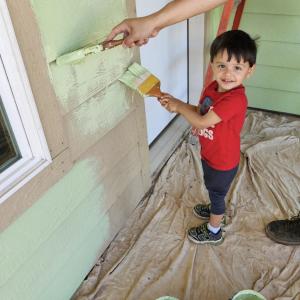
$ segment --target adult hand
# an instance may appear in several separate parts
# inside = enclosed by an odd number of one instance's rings
[[[107,36],[106,40],[112,40],[119,34],[123,34],[124,41],[123,44],[124,47],[128,47],[130,48],[136,46],[141,46],[147,44],[149,38],[154,37],[159,33],[159,29],[155,27],[154,23],[151,17],[146,17],[126,19],[112,29],[111,33]]]
[[[147,43],[149,38],[154,37],[158,34],[161,29],[184,20],[201,13],[208,11],[213,8],[226,2],[227,0],[177,0],[172,0],[161,9],[153,14],[138,18],[125,19],[125,20],[112,29],[106,40],[107,41],[114,39],[119,34],[123,33],[124,40],[123,45],[127,47],[141,46]]]

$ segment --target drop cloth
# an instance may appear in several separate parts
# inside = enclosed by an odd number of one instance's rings
[[[204,186],[198,146],[185,141],[171,157],[157,181],[151,195],[137,207],[115,239],[74,296],[73,300],[152,300],[164,296],[172,296],[182,300],[226,300],[242,289],[253,289],[264,295],[267,299],[292,300],[300,300],[300,246],[286,246],[275,243],[267,238],[264,231],[266,224],[272,220],[288,218],[298,214],[300,207],[300,118],[255,111],[249,111],[242,134],[241,159],[239,171],[227,197],[227,223],[224,228],[225,240],[220,246],[202,245],[195,245],[186,238],[186,230],[203,222],[193,215],[192,208],[197,202],[208,203],[208,195]]]

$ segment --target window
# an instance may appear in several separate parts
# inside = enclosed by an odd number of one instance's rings
[[[26,73],[6,4],[5,0],[0,0],[0,203],[4,201],[16,191],[48,165],[51,161],[50,155],[35,104]]]
[[[8,119],[3,104],[1,97],[0,98],[0,172],[4,171],[6,169],[14,163],[21,158],[21,155],[16,141]]]

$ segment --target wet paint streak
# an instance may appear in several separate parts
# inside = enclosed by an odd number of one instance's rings
[[[105,132],[115,126],[130,109],[133,105],[131,98],[128,96],[133,94],[128,92],[127,88],[119,82],[113,83],[113,85],[102,91],[97,95],[93,97],[72,112],[72,117],[69,123],[72,136],[79,136],[78,138],[82,143],[83,140],[100,132]]]
[[[95,196],[100,197],[103,195],[103,189],[99,184],[98,176],[100,166],[98,160],[89,159],[78,163],[57,183],[52,187],[27,211],[0,235],[0,264],[6,271],[0,273],[0,285],[3,286],[25,261],[45,242],[49,239],[52,235],[83,201],[88,198],[91,191],[95,190]],[[101,207],[99,207],[98,214],[101,210]],[[10,299],[4,297],[0,299]]]
[[[64,65],[58,66],[54,63],[50,63],[50,67],[52,75],[52,80],[56,93],[57,94],[63,115],[75,108],[88,99],[92,97],[111,84],[124,73],[132,58],[132,52],[133,51],[119,47],[93,55],[87,56],[84,60],[79,63],[71,65]]]

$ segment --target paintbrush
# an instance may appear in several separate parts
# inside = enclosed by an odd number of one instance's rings
[[[123,75],[118,79],[123,83],[132,89],[138,91],[143,97],[147,96],[161,98],[163,94],[160,89],[160,81],[157,77],[152,74],[145,68],[137,63],[133,63]]]
[[[99,53],[107,49],[110,49],[120,45],[123,43],[124,39],[118,39],[120,40],[115,40],[105,41],[100,43],[96,45],[91,46],[82,48],[69,53],[67,53],[61,56],[56,59],[56,64],[58,65],[62,65],[76,63],[80,61],[86,57],[88,55]]]

